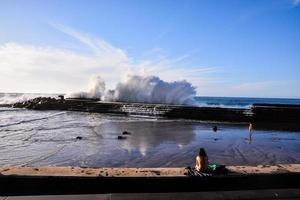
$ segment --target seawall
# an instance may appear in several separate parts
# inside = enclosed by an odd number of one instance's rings
[[[190,119],[208,121],[231,122],[248,123],[250,122],[254,124],[256,128],[268,128],[294,130],[300,130],[300,106],[296,105],[268,104],[255,104],[250,108],[232,108],[210,107],[201,107],[176,105],[154,104],[135,103],[117,102],[105,102],[86,99],[62,99],[58,100],[53,98],[45,98],[39,97],[26,102],[13,104],[12,107],[40,110],[62,110],[86,112],[105,113],[111,113],[125,115],[140,115],[155,116],[171,118],[175,118]]]
[[[119,193],[136,193],[169,192],[184,192],[217,191],[249,190],[268,189],[299,188],[300,168],[300,164],[288,164],[284,165],[277,165],[271,166],[267,165],[255,166],[228,166],[229,174],[223,175],[216,175],[201,177],[197,176],[193,177],[188,176],[186,168],[91,168],[69,167],[0,167],[0,195],[35,195],[80,194]]]

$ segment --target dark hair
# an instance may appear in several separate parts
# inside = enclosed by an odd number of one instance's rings
[[[205,148],[200,148],[199,154],[200,158],[201,156],[206,157],[207,157],[207,155],[204,149]]]

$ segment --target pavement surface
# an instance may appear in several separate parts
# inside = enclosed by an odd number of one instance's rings
[[[179,193],[143,193],[109,194],[99,194],[77,195],[59,195],[37,196],[4,196],[0,197],[0,200],[122,200],[141,200],[139,199],[148,200],[161,200],[170,199],[192,200],[196,199],[207,200],[223,199],[227,200],[238,199],[242,200],[259,199],[283,199],[287,200],[292,199],[300,199],[300,189],[270,189],[268,190],[253,190],[231,191],[205,192]]]

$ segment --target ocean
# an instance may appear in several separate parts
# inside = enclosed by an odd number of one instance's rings
[[[193,166],[196,155],[201,147],[206,149],[210,162],[228,165],[246,165],[292,163],[300,163],[300,131],[259,130],[254,130],[253,134],[249,135],[247,124],[235,124],[211,122],[205,122],[194,120],[190,120],[158,118],[147,116],[123,116],[110,114],[88,113],[65,111],[39,111],[4,107],[0,107],[0,165],[5,166],[17,165],[28,166],[73,166],[96,167],[180,167]],[[300,99],[241,98],[221,97],[196,97],[199,106],[242,107],[248,107],[255,103],[269,103],[300,104]],[[29,99],[42,94],[2,94],[0,96],[0,105]],[[123,141],[116,139],[125,131],[131,132]],[[212,126],[218,126],[218,132],[212,130]],[[55,95],[45,95],[54,97]]]
[[[223,107],[242,108],[247,108],[254,104],[260,103],[273,104],[289,104],[300,105],[300,99],[282,98],[263,98],[243,97],[195,97],[196,102],[201,106]]]

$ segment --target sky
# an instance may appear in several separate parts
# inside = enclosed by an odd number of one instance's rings
[[[199,96],[277,97],[300,98],[300,0],[146,0],[91,0],[87,1],[55,0],[32,1],[0,0],[0,92],[53,93],[66,93],[86,90],[90,77],[101,75],[108,88],[113,89],[118,82],[123,81],[130,75],[157,76],[166,81],[186,80],[194,85]]]

